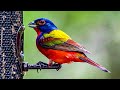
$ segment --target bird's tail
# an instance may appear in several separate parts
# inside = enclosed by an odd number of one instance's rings
[[[97,63],[87,57],[80,57],[80,60],[84,60],[83,61],[88,63],[96,67],[105,72],[112,73],[104,67]]]

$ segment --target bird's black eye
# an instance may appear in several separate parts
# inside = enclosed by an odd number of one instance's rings
[[[41,20],[37,22],[37,25],[44,25],[46,22],[43,20]]]

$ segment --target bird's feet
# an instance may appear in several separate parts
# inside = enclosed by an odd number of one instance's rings
[[[52,61],[52,63],[49,63],[48,66],[49,69],[56,69],[57,71],[62,67],[61,64],[55,63],[54,61],[54,65]]]
[[[49,60],[48,65],[49,68],[52,67],[53,63],[53,61],[51,60]]]
[[[51,67],[56,67],[57,72],[62,66],[61,64],[55,63],[51,65],[53,66]]]
[[[61,67],[61,64],[59,64],[55,62],[54,63],[53,65],[53,61],[49,59],[48,67],[51,68],[57,67],[56,68],[57,72]]]
[[[61,64],[53,63],[55,64],[51,63],[53,64],[48,64],[40,61],[36,64],[37,66],[37,68],[38,66],[40,70],[43,69],[56,69],[57,71],[62,67]],[[38,73],[38,68],[37,71]]]

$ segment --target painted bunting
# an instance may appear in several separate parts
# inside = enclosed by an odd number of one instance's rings
[[[98,68],[103,71],[111,73],[110,72],[110,71],[106,69],[106,68],[95,62],[86,56],[87,53],[91,53],[87,50],[81,45],[72,39],[71,37],[61,30],[59,30],[55,24],[50,20],[46,18],[39,18],[35,20],[34,21],[29,23],[28,26],[32,28],[37,32],[36,45],[39,51],[49,59],[49,65],[51,65],[54,63],[52,62],[60,64],[75,62],[85,62],[90,64]]]

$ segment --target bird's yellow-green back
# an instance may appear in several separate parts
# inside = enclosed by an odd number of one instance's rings
[[[66,34],[66,33],[61,30],[54,30],[49,33],[47,33],[43,34],[44,38],[48,38],[49,37],[54,38],[56,39],[50,42],[46,42],[47,45],[51,46],[55,44],[60,44],[65,42],[69,39],[71,39],[71,37]]]

